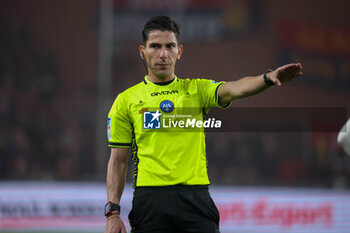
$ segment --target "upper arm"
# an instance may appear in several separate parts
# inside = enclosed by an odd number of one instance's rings
[[[108,134],[108,145],[111,147],[120,147],[127,148],[131,147],[132,141],[132,134],[133,130],[132,123],[129,116],[128,111],[128,106],[122,95],[118,95],[108,115],[107,136]]]
[[[229,104],[233,101],[234,97],[234,96],[232,93],[232,88],[234,88],[234,82],[236,81],[230,81],[232,82],[227,82],[223,84],[219,87],[218,94],[218,102],[221,106],[225,106]]]
[[[221,88],[224,84],[224,82],[216,82],[212,80],[202,79],[198,79],[197,81],[203,105],[206,111],[210,109],[212,107],[228,107],[228,105],[224,105],[220,104],[219,99],[219,95],[218,93]]]
[[[122,148],[114,147],[116,148],[111,148],[110,160],[113,161],[115,161],[121,163],[127,163],[129,148]]]
[[[236,99],[254,95],[257,94],[262,91],[266,90],[269,86],[265,84],[263,77],[263,75],[259,75],[257,76],[248,76],[235,81],[233,81],[227,82],[222,85],[219,90],[219,103],[222,105],[227,104]]]

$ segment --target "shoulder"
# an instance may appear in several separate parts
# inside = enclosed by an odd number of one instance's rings
[[[139,83],[130,87],[123,91],[118,94],[118,98],[127,99],[134,96],[135,94],[140,92],[140,91],[143,87],[144,86],[144,82],[143,81]]]
[[[179,81],[183,83],[204,83],[202,82],[207,83],[217,83],[214,80],[205,78],[179,78]]]
[[[210,87],[216,87],[220,85],[225,82],[217,82],[211,79],[199,78],[190,79],[186,78],[188,79],[181,79],[183,83],[183,85],[188,86],[194,86],[199,89],[203,89],[205,90]]]
[[[191,78],[185,77],[187,78],[178,78],[179,81],[185,83],[193,83],[197,82],[201,80],[205,80],[207,79],[197,78]]]
[[[179,82],[183,85],[199,85],[203,83],[207,83],[214,82],[213,80],[200,78],[179,78]]]
[[[216,88],[222,84],[224,82],[217,82],[211,79],[199,78],[194,78],[192,79],[186,78],[184,79],[179,79],[179,80],[181,83],[182,87],[183,87],[188,90],[196,90],[199,92],[205,92],[210,91],[213,89],[211,88]]]

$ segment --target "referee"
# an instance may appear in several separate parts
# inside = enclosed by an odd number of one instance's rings
[[[214,233],[219,232],[219,213],[208,191],[209,180],[207,173],[207,163],[205,151],[205,140],[203,124],[199,123],[200,119],[204,119],[210,108],[215,107],[227,108],[234,99],[253,95],[265,90],[275,84],[279,86],[283,83],[302,75],[302,64],[288,64],[257,76],[245,77],[237,81],[219,82],[203,79],[183,79],[176,76],[174,71],[176,62],[182,55],[183,47],[179,42],[180,31],[177,23],[165,16],[151,17],[142,30],[143,43],[139,48],[139,53],[147,68],[148,73],[140,83],[126,90],[118,95],[108,115],[108,143],[111,150],[107,173],[107,189],[108,201],[105,207],[105,214],[107,218],[105,233],[126,233],[125,227],[120,217],[120,200],[124,189],[127,165],[128,151],[131,150],[134,164],[134,193],[131,211],[128,216],[133,233]]]

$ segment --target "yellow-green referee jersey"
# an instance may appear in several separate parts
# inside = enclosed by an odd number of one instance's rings
[[[118,95],[108,115],[107,135],[109,147],[131,148],[134,165],[134,187],[149,186],[190,185],[209,185],[209,181],[207,173],[207,162],[205,150],[205,141],[204,128],[196,122],[203,120],[211,107],[220,106],[218,102],[218,87],[224,83],[205,79],[180,79],[176,76],[171,82],[159,84],[153,83],[145,76],[144,81],[126,90]]]

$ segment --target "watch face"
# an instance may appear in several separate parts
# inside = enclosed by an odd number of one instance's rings
[[[107,203],[105,206],[105,214],[107,214],[109,212],[110,204],[111,203]]]

